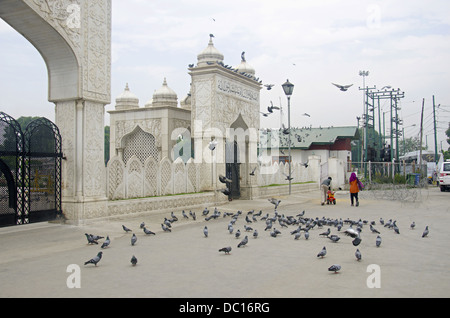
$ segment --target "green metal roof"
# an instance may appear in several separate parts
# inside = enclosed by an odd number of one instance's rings
[[[291,128],[291,149],[300,149],[307,150],[313,145],[331,145],[335,143],[337,139],[350,138],[353,140],[359,139],[359,132],[356,126],[349,126],[345,127],[336,127],[314,128]],[[262,129],[260,132],[260,148],[281,148],[283,149],[288,148],[289,135],[284,133],[283,129]]]

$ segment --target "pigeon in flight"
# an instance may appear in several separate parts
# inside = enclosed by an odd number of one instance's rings
[[[274,84],[267,84],[263,86],[267,88],[267,90],[271,90],[274,86]]]
[[[429,233],[428,225],[427,225],[422,235],[422,238],[427,237],[427,236]]]
[[[247,234],[244,238],[237,246],[239,248],[246,245],[248,242],[248,237]]]
[[[230,254],[230,253],[232,249],[231,247],[225,247],[220,249],[219,248],[219,252],[225,252],[225,254]]]
[[[128,233],[129,232],[133,231],[132,230],[128,228],[124,225],[122,225],[123,230]]]
[[[319,257],[323,258],[327,253],[326,247],[324,246],[322,250],[317,254],[317,257]]]
[[[271,104],[271,106],[268,106],[268,111],[269,113],[273,113],[273,110],[280,110],[280,107],[276,106],[274,106],[272,101],[270,102]]]
[[[231,194],[231,191],[227,188],[219,190],[225,195],[228,196]]]
[[[232,183],[232,180],[225,177],[226,176],[220,175],[219,174],[219,179],[221,183]]]
[[[353,87],[353,84],[347,85],[341,85],[333,83],[332,84],[337,87],[342,91],[347,91],[349,87],[350,88],[352,85]]]
[[[303,116],[310,117],[311,117],[310,114],[306,113],[304,113]]]
[[[255,172],[257,168],[256,166],[255,169],[254,167],[250,174],[250,176],[255,176]]]
[[[209,143],[209,148],[211,151],[215,150],[216,147],[218,143],[216,140],[214,140]]]
[[[280,204],[281,200],[273,198],[267,200],[269,201],[269,202],[275,205],[275,209],[277,209],[278,205]]]
[[[265,117],[268,117],[270,113],[259,112]]]
[[[362,240],[359,236],[355,238],[352,242],[353,245],[356,246],[358,246],[361,242]]]
[[[131,259],[131,263],[133,266],[137,266],[136,265],[138,261],[137,258],[133,255]]]
[[[335,274],[339,271],[341,270],[341,265],[337,264],[335,264],[331,266],[328,269],[328,271],[331,271],[335,273]]]
[[[97,263],[101,260],[102,256],[103,251],[102,253],[100,250],[96,256],[88,261],[85,262],[84,265],[91,264],[95,264],[93,265],[97,266]]]
[[[208,237],[208,229],[206,225],[203,230],[203,233],[205,237]]]
[[[107,247],[109,247],[110,243],[110,239],[108,235],[106,239],[101,246],[102,250],[103,249]]]
[[[134,246],[136,244],[137,240],[137,238],[135,234],[133,233],[132,237],[131,238],[131,245]]]

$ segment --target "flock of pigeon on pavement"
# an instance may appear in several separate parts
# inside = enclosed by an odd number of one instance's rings
[[[342,219],[318,218],[310,218],[305,216],[305,211],[293,216],[287,216],[278,213],[277,209],[281,201],[273,198],[267,200],[275,206],[273,216],[266,215],[262,217],[262,210],[256,213],[254,210],[248,211],[245,216],[244,233],[251,233],[254,239],[258,238],[259,234],[257,230],[252,228],[249,224],[259,221],[265,221],[265,232],[269,231],[271,237],[275,238],[282,233],[275,226],[277,222],[283,228],[288,228],[293,226],[297,228],[289,232],[293,239],[297,240],[301,238],[301,232],[303,232],[305,240],[309,239],[311,230],[315,228],[321,229],[325,226],[328,227],[326,231],[319,233],[319,237],[324,237],[336,243],[342,238],[337,234],[331,234],[331,227],[335,227],[338,233],[342,233],[346,236],[351,237],[353,246],[358,247],[362,241],[361,234],[365,225],[369,224],[369,229],[372,233],[377,234],[375,241],[375,246],[380,248],[382,241],[380,233],[375,227],[376,221]],[[225,217],[232,217],[227,227],[229,233],[238,239],[242,236],[240,228],[235,231],[236,222],[243,213],[241,210],[234,213],[225,212],[221,213],[216,207],[211,214],[209,210],[205,208],[202,213],[205,221],[219,218],[221,214]],[[391,219],[386,222],[380,217],[379,225],[392,230],[397,234],[401,234],[396,220]],[[164,232],[171,232],[172,223],[179,221],[173,211],[170,219],[165,216],[161,227]],[[98,245],[100,239],[104,239],[104,237],[85,233],[89,245],[95,244]],[[84,265],[92,264],[96,266],[102,258],[103,253],[101,250],[96,256],[84,263]],[[188,216],[183,209],[182,214],[183,218],[197,220],[195,212],[190,211]],[[237,244],[237,249],[247,245],[249,241],[248,235],[245,235],[243,239]],[[144,222],[141,222],[140,227],[146,235],[156,235],[156,233],[148,230]],[[341,269],[341,265],[337,264],[333,264],[327,269],[331,272],[338,273]],[[232,246],[226,246],[217,251],[230,255],[232,250]],[[108,248],[111,242],[108,235],[101,245],[101,249]],[[325,245],[317,255],[318,258],[324,258],[328,252]],[[357,262],[363,258],[360,250],[356,248],[355,255]],[[132,233],[130,242],[132,246],[136,244],[137,240],[136,234]],[[203,228],[203,234],[206,239],[209,234],[208,228],[206,224]],[[131,258],[130,262],[134,267],[138,261],[134,254]],[[427,237],[429,233],[428,225],[422,233],[422,238]],[[123,224],[122,229],[127,233],[134,232]],[[409,228],[414,229],[416,225],[413,221]],[[347,228],[341,231],[345,223]]]

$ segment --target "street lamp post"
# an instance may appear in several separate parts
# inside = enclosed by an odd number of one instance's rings
[[[293,92],[294,86],[294,85],[287,80],[287,82],[282,85],[284,91],[287,97],[288,101],[288,133],[289,131],[288,140],[288,145],[289,165],[289,178],[288,176],[289,182],[289,195],[291,195],[292,176],[291,175],[292,172],[291,167],[291,137],[290,116],[290,98]]]
[[[366,96],[367,90],[365,84],[365,77],[369,75],[369,71],[361,71],[360,70],[359,75],[363,77],[363,88],[364,92],[363,97],[363,108],[364,128],[364,144],[361,155],[362,160],[360,161],[364,162],[367,161],[367,140],[368,112],[366,102]]]

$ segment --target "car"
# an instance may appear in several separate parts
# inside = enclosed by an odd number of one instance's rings
[[[439,184],[441,191],[450,190],[450,161],[448,160],[441,164],[441,166],[439,170]]]

